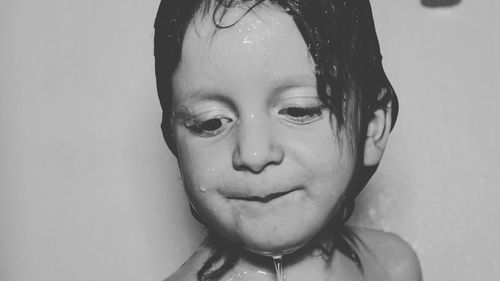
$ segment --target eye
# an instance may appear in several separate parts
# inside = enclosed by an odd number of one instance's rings
[[[199,136],[204,137],[212,137],[217,135],[221,133],[227,129],[233,121],[231,118],[224,116],[215,116],[207,118],[203,116],[199,116],[192,119],[186,122],[185,125],[190,131]]]
[[[278,114],[283,115],[283,117],[295,124],[303,125],[308,124],[315,121],[320,119],[322,116],[325,108],[322,104],[321,106],[308,107],[304,107],[292,106],[283,108],[279,110]]]

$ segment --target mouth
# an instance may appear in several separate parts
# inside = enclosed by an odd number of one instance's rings
[[[296,188],[291,190],[280,192],[271,193],[264,196],[232,196],[226,197],[229,199],[247,201],[251,202],[255,202],[266,203],[278,198],[286,195],[295,191],[299,189],[300,188]]]

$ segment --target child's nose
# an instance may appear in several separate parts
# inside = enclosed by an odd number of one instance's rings
[[[236,146],[233,155],[233,167],[237,170],[246,170],[255,173],[259,173],[265,169],[268,165],[279,165],[282,161],[284,156],[284,152],[278,138],[272,128],[272,123],[267,120],[252,115],[247,119],[241,121],[237,129]]]

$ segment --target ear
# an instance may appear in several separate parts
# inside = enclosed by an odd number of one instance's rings
[[[365,166],[371,166],[378,165],[380,162],[386,146],[389,136],[391,130],[392,120],[392,104],[393,103],[389,102],[386,108],[379,109],[374,112],[372,117],[368,125],[367,132],[367,136],[365,141],[364,152],[364,162],[363,160]]]

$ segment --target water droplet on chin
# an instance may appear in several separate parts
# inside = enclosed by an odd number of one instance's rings
[[[268,273],[264,271],[260,270],[257,270],[257,274],[262,275],[267,275]]]
[[[199,190],[204,193],[205,192],[207,191],[207,187],[203,186],[201,186],[200,185]]]

